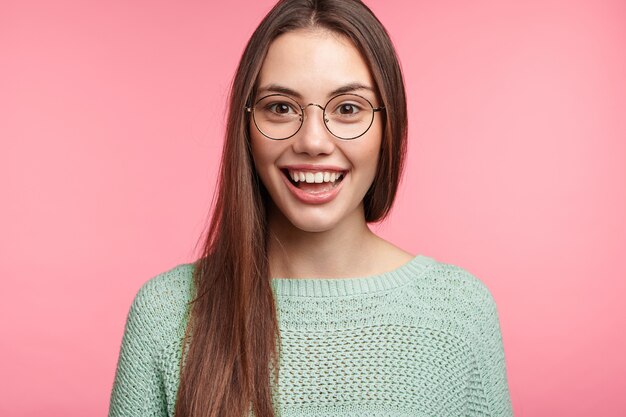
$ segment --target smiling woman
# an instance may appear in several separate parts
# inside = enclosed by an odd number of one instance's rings
[[[285,233],[292,234],[297,231],[324,232],[350,239],[355,238],[378,239],[355,224],[365,224],[363,198],[372,184],[377,171],[384,122],[381,117],[377,117],[371,104],[380,102],[375,92],[375,85],[366,62],[348,38],[321,28],[307,28],[288,32],[275,39],[270,46],[260,71],[257,82],[260,87],[255,99],[254,120],[249,126],[252,154],[257,172],[271,199],[268,221],[275,238],[269,242],[270,254],[274,243],[285,242]],[[306,111],[296,100],[277,94],[276,90],[287,92],[307,104]],[[372,241],[372,252],[361,254],[367,257],[374,256],[379,252]],[[269,140],[266,131],[285,140]],[[289,276],[290,271],[276,271],[281,276]],[[343,134],[349,141],[336,136]],[[300,239],[309,240],[305,233]],[[329,181],[332,173],[334,181]]]
[[[392,206],[403,167],[407,136],[406,101],[401,71],[393,46],[383,26],[364,4],[356,0],[283,0],[276,4],[252,35],[237,69],[230,98],[227,131],[216,204],[202,257],[194,264],[180,265],[150,280],[139,290],[128,315],[108,416],[267,416],[512,416],[497,310],[488,288],[463,269],[420,255],[414,256],[374,234],[367,224],[384,219]]]

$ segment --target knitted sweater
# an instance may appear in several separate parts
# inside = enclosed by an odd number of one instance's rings
[[[281,339],[280,374],[274,403],[277,417],[321,416],[326,417],[403,417],[512,416],[502,339],[496,305],[488,288],[479,280],[462,268],[419,255],[406,264],[392,271],[375,276],[339,279],[272,279],[272,286],[276,301]],[[112,390],[109,417],[173,417],[178,384],[181,341],[185,328],[186,302],[190,300],[193,264],[181,264],[149,280],[139,289],[129,310]]]

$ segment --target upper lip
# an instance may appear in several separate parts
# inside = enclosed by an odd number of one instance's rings
[[[309,171],[316,172],[327,171],[342,172],[346,172],[349,170],[344,168],[336,166],[330,165],[324,165],[302,164],[295,164],[293,165],[284,165],[279,167],[280,169],[284,169],[298,171]]]

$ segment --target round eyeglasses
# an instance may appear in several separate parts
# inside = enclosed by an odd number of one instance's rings
[[[304,122],[304,110],[310,106],[319,107],[323,112],[324,125],[331,134],[340,139],[347,140],[352,140],[364,135],[369,129],[373,123],[375,113],[384,109],[384,105],[375,109],[369,100],[357,94],[342,94],[332,97],[324,106],[314,103],[310,103],[303,107],[294,99],[284,94],[271,94],[261,98],[251,107],[245,107],[246,111],[252,114],[254,124],[261,134],[272,140],[285,140],[295,135],[301,128]]]

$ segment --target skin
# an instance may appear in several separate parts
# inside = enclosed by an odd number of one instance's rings
[[[322,110],[311,105],[305,111],[305,121],[300,131],[290,139],[279,141],[270,140],[261,134],[251,121],[250,127],[251,147],[256,169],[272,200],[268,208],[269,234],[268,250],[271,277],[310,278],[333,278],[367,276],[392,270],[411,260],[413,256],[379,237],[369,229],[365,220],[362,200],[373,181],[376,172],[383,131],[380,115],[376,115],[372,125],[365,135],[352,141],[342,141],[328,132],[322,120]],[[274,92],[265,88],[271,84],[291,89],[301,97],[295,97],[302,106],[311,103],[325,104],[336,89],[351,84],[360,84],[371,89],[363,88],[352,91],[365,97],[375,106],[381,105],[374,92],[375,84],[366,62],[351,42],[345,37],[323,29],[289,31],[275,39],[271,44],[257,80],[259,88],[258,98]],[[285,184],[280,166],[297,164],[331,165],[350,170],[343,180],[342,189],[334,200],[323,204],[306,204],[294,197]]]

